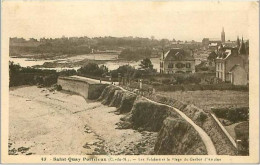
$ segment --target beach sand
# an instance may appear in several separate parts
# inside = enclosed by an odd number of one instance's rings
[[[9,155],[29,155],[33,154],[40,155],[105,155],[113,155],[118,154],[122,155],[129,154],[152,154],[153,148],[157,133],[144,131],[140,132],[130,129],[117,129],[117,124],[123,115],[119,115],[115,114],[116,108],[102,105],[100,102],[86,100],[82,97],[65,91],[52,91],[46,88],[39,88],[35,86],[25,86],[16,88],[10,88],[9,97]]]

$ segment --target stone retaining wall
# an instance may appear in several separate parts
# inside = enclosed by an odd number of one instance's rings
[[[82,96],[86,99],[94,100],[95,99],[99,98],[104,89],[108,84],[104,84],[98,83],[88,82],[87,80],[83,80],[75,78],[69,77],[59,77],[58,80],[57,84],[61,86],[63,90],[74,92]]]

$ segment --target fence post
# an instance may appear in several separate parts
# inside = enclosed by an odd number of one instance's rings
[[[139,80],[140,84],[139,88],[142,89],[142,79]]]

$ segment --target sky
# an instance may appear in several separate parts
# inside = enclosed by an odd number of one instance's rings
[[[231,2],[215,1],[208,2],[204,1],[191,2],[187,1],[139,1],[118,1],[109,1],[33,1],[4,1],[2,5],[3,29],[7,32],[9,37],[39,38],[43,37],[48,38],[53,38],[65,36],[68,37],[78,37],[82,36],[95,37],[103,36],[124,37],[128,36],[139,37],[149,37],[153,36],[157,39],[166,38],[187,41],[193,40],[200,41],[204,38],[219,38],[223,27],[225,31],[226,40],[236,40],[237,36],[248,38],[248,14],[249,8],[255,5],[255,2],[229,1]]]

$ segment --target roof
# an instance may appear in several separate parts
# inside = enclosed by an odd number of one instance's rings
[[[215,59],[223,59],[224,60],[228,58],[231,54],[231,50],[229,49],[224,52],[222,53],[219,53],[217,58]]]
[[[208,38],[210,42],[211,41],[221,41],[221,39],[217,38]]]
[[[243,37],[239,48],[239,53],[242,54],[246,54],[246,47],[244,42],[243,41]]]
[[[209,46],[217,46],[219,44],[217,43],[210,43]]]
[[[191,53],[191,52],[184,51],[184,50],[179,48],[175,48],[170,50],[165,54],[165,58],[164,60],[181,61],[191,61],[195,60]]]

